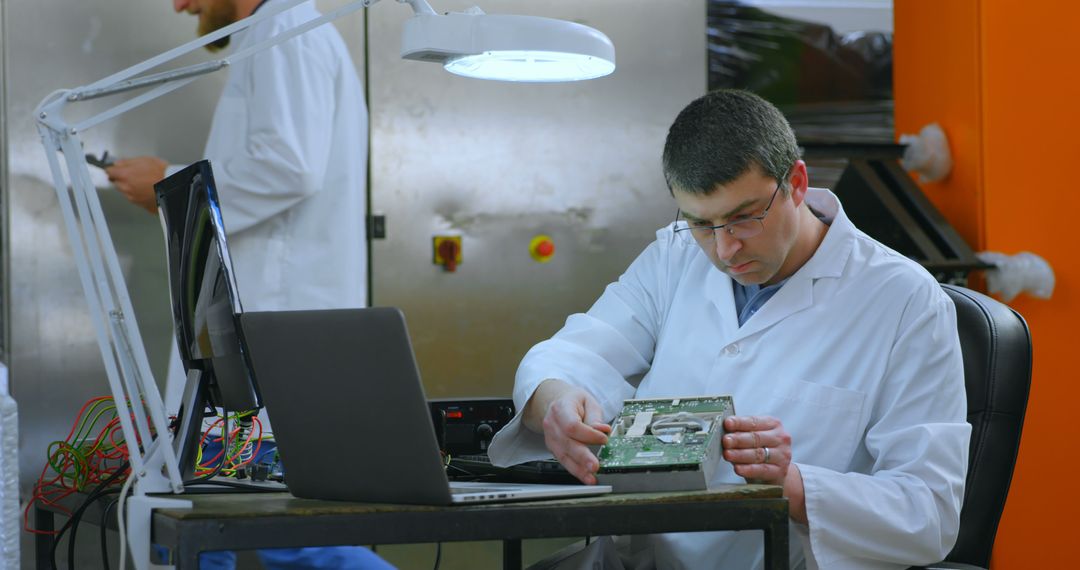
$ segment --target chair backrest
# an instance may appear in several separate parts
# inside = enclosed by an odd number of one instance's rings
[[[968,408],[968,421],[972,426],[968,474],[957,542],[946,560],[988,568],[994,540],[1013,474],[1029,392],[1032,364],[1032,347],[1029,329],[1023,318],[1009,307],[987,296],[962,287],[941,285],[955,304],[964,366]]]

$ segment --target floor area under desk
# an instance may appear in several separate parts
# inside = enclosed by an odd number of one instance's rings
[[[502,568],[503,544],[499,541],[485,541],[483,542],[463,542],[443,543],[442,547],[439,570],[497,570]],[[377,547],[376,552],[387,561],[402,570],[435,568],[436,544],[418,544],[416,545],[386,545]],[[522,541],[522,557],[523,567],[527,567],[566,546],[580,540],[579,538],[553,538],[551,539],[528,539]]]

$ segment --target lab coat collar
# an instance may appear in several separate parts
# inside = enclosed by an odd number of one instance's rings
[[[782,320],[811,306],[813,302],[813,286],[816,280],[824,278],[839,278],[851,254],[855,237],[855,229],[845,214],[836,196],[826,189],[809,188],[805,199],[822,220],[830,225],[825,237],[814,254],[800,269],[795,272],[773,297],[741,327],[736,328],[735,337],[732,341],[751,336],[770,327]],[[710,288],[716,286],[727,294],[714,301],[727,323],[729,312],[737,327],[737,320],[734,316],[734,303],[730,277],[718,271],[714,271],[726,282],[726,288],[717,283],[710,283]]]

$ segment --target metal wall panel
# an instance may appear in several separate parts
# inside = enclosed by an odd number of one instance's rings
[[[174,14],[169,0],[3,0],[2,52],[5,60],[3,106],[6,117],[3,150],[6,162],[0,181],[7,212],[4,235],[7,277],[4,294],[9,310],[4,326],[13,393],[20,407],[20,484],[24,497],[43,467],[48,443],[65,437],[81,406],[91,397],[109,394],[103,366],[32,114],[39,101],[53,90],[83,85],[195,38],[196,18]],[[87,152],[109,151],[112,156],[157,155],[179,164],[200,160],[209,123],[224,77],[210,76],[87,132],[83,138]],[[127,203],[111,188],[102,172],[93,171],[156,378],[162,384],[172,337],[162,234],[157,218]],[[364,18],[360,13],[337,21],[363,78]],[[90,547],[77,567],[93,568],[100,563],[96,548]],[[32,567],[33,549],[28,539],[22,542],[23,568]],[[324,10],[345,4],[344,0],[325,0],[317,3]],[[189,56],[182,64],[206,59],[202,54]],[[86,112],[101,107],[89,102]],[[68,117],[85,116],[80,109]]]
[[[372,211],[387,215],[388,237],[372,243],[374,304],[400,306],[406,315],[429,397],[509,396],[517,363],[530,346],[556,331],[571,312],[586,310],[607,283],[613,281],[676,211],[661,174],[660,157],[666,130],[680,109],[705,91],[705,0],[492,1],[482,2],[484,12],[531,14],[573,20],[598,28],[612,38],[617,54],[617,70],[607,78],[571,84],[513,84],[470,80],[448,74],[436,65],[398,59],[400,24],[411,12],[385,3],[369,10],[369,62],[372,138]],[[433,264],[432,236],[454,233],[462,237],[463,263],[451,274]],[[530,238],[541,233],[552,237],[557,251],[549,263],[538,263],[529,256]],[[458,11],[473,5],[473,1],[441,0],[432,3],[437,11]]]

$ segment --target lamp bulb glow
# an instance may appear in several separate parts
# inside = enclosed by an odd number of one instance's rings
[[[456,57],[447,61],[444,66],[446,70],[457,75],[473,78],[523,82],[560,82],[592,79],[608,75],[614,71],[615,63],[599,58],[586,55],[546,51],[486,51],[479,54]]]

